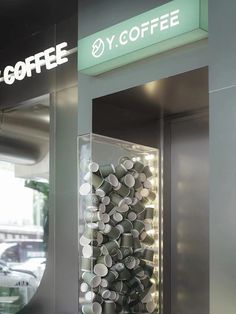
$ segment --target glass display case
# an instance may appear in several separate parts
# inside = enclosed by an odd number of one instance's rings
[[[140,313],[160,313],[161,304],[162,260],[162,212],[160,207],[161,191],[160,151],[158,149],[94,134],[87,134],[79,137],[78,141],[79,169],[78,173],[79,217],[78,231],[79,239],[79,313],[87,314]]]

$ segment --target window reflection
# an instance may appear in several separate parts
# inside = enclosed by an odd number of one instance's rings
[[[48,183],[45,179],[34,181],[16,177],[14,165],[9,163],[0,161],[0,313],[8,314],[15,313],[28,303],[36,291],[42,278],[45,269],[48,233],[48,204],[49,188]]]

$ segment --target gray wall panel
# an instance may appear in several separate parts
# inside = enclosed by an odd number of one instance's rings
[[[236,230],[235,226],[236,216],[235,206],[236,202],[236,194],[235,190],[236,184],[236,169],[235,165],[236,147],[236,88],[232,88],[227,90],[212,94],[210,98],[211,102],[210,111],[210,122],[211,128],[210,132],[211,152],[211,170],[210,193],[210,235],[211,239],[210,246],[210,253],[211,303],[211,314],[235,314],[236,310],[236,301],[235,297],[236,287],[236,274],[235,270],[236,260]]]
[[[209,41],[209,60],[211,67],[210,90],[214,90],[222,88],[236,84],[236,64],[235,60],[236,42],[234,39],[235,37],[236,21],[235,17],[236,7],[236,1],[234,0],[220,1],[222,0],[209,0],[209,34],[210,32]]]
[[[208,115],[200,117],[194,117],[177,120],[172,122],[171,133],[171,210],[172,214],[171,243],[172,247],[171,254],[171,298],[172,304],[171,313],[176,314],[209,314],[209,207],[208,190],[209,160],[208,121]]]

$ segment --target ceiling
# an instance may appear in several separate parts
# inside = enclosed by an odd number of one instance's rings
[[[77,0],[71,0],[67,1],[61,0],[0,0],[0,50],[4,49],[6,46],[17,39],[25,38],[37,33],[46,28],[68,17],[77,13]]]

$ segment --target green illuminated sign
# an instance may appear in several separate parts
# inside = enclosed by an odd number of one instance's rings
[[[174,0],[164,5],[118,24],[82,39],[78,43],[78,70],[86,74],[93,75],[97,75],[113,69],[150,56],[208,37],[208,4],[207,0]]]

